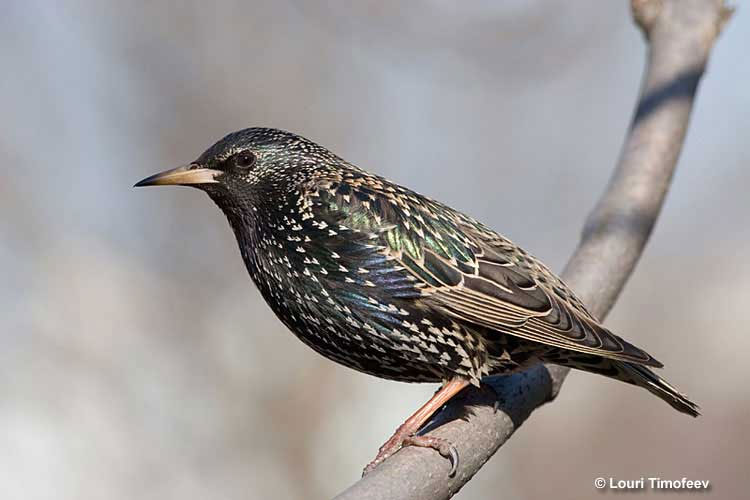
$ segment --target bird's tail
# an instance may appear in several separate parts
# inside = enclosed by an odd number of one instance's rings
[[[696,417],[700,415],[699,406],[648,368],[639,364],[605,358],[599,356],[576,353],[572,356],[566,356],[564,350],[553,350],[541,358],[545,361],[603,375],[644,388],[669,404],[678,411]]]
[[[619,371],[618,379],[638,386],[644,388],[669,404],[678,411],[696,417],[700,415],[699,406],[645,366],[627,362],[614,361],[613,363]]]

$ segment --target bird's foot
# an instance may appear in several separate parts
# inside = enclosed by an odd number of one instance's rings
[[[368,464],[363,471],[363,476],[367,475],[386,459],[394,454],[403,447],[412,446],[431,448],[437,451],[442,456],[451,461],[451,469],[449,473],[451,477],[456,473],[458,467],[459,459],[457,448],[449,441],[443,438],[431,436],[416,435],[410,432],[406,429],[399,428],[396,432],[379,450],[378,454],[373,461]]]
[[[451,464],[451,470],[448,472],[450,477],[454,476],[457,470],[459,462],[459,456],[456,446],[446,439],[432,436],[422,436],[414,435],[406,438],[403,443],[403,446],[414,446],[431,448],[439,452],[441,456],[450,460]]]
[[[415,433],[403,423],[395,432],[380,448],[377,456],[363,469],[363,477],[368,474],[378,466],[379,464],[392,455],[402,447],[405,439]]]
[[[417,432],[430,417],[454,396],[469,385],[469,381],[462,378],[456,377],[445,383],[440,390],[435,393],[432,398],[412,415],[398,428],[394,434],[380,449],[375,459],[366,466],[363,472],[363,476],[375,469],[379,464],[405,446],[415,446],[433,448],[443,456],[450,459],[452,464],[450,475],[454,475],[458,466],[458,453],[456,447],[445,439],[429,436],[417,435]]]

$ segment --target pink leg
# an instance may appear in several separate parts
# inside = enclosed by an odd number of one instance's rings
[[[454,396],[470,384],[466,379],[454,378],[445,384],[440,390],[436,392],[430,400],[421,407],[400,426],[393,435],[380,449],[375,459],[366,466],[363,473],[365,475],[372,471],[376,466],[404,446],[416,446],[433,448],[445,457],[451,459],[452,463],[451,475],[455,472],[458,462],[458,456],[455,446],[443,439],[429,436],[420,436],[414,435],[428,419]]]

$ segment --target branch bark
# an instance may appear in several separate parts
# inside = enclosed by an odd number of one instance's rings
[[[685,136],[698,83],[705,70],[710,52],[721,29],[733,12],[721,0],[631,0],[634,21],[642,30],[649,45],[649,54],[639,101],[616,168],[604,193],[587,219],[580,242],[561,276],[574,289],[596,317],[604,318],[614,304],[642,253],[664,202]],[[489,381],[498,394],[499,410],[494,412],[495,397],[486,391],[470,390],[447,405],[430,424],[431,434],[448,439],[457,446],[461,458],[456,476],[449,477],[450,463],[432,450],[410,447],[401,450],[368,475],[337,496],[337,500],[448,499],[466,484],[535,409],[556,396],[567,374],[567,369],[552,365],[539,365],[520,373]]]

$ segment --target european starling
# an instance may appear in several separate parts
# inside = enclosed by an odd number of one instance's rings
[[[449,207],[352,165],[314,142],[288,132],[267,128],[250,128],[227,135],[190,164],[146,178],[135,185],[186,185],[202,189],[223,210],[235,234],[248,272],[271,309],[298,338],[324,356],[353,369],[387,379],[410,382],[442,382],[442,388],[398,429],[381,449],[367,471],[405,445],[430,446],[452,460],[454,471],[458,457],[454,446],[442,440],[415,434],[434,412],[469,384],[478,386],[483,377],[510,373],[540,362],[558,364],[610,377],[645,388],[681,412],[697,417],[699,407],[647,368],[663,366],[652,356],[609,331],[592,316],[568,286],[536,258],[480,222]]]

